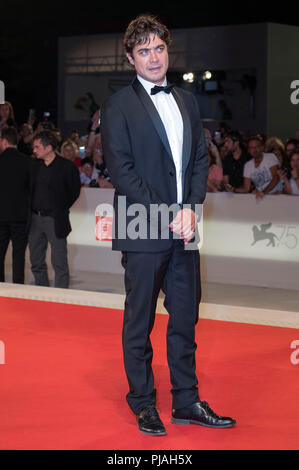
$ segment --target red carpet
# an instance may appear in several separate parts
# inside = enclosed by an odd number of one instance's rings
[[[154,369],[158,391],[158,407],[168,432],[166,437],[155,438],[142,435],[137,429],[135,417],[130,411],[125,401],[127,386],[122,364],[121,337],[122,311],[18,299],[0,298],[1,318],[0,340],[5,344],[5,364],[0,364],[0,449],[145,449],[298,449],[299,390],[299,367],[290,362],[290,343],[299,338],[299,330],[200,319],[197,329],[197,364],[201,398],[208,401],[217,413],[235,417],[239,424],[233,429],[216,430],[195,426],[178,426],[170,423],[171,404],[169,376],[166,361],[165,335],[167,315],[158,315],[152,337],[155,352]]]

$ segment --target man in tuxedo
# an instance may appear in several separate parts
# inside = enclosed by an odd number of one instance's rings
[[[62,157],[56,153],[58,143],[53,131],[45,130],[35,135],[33,142],[33,151],[36,157],[33,162],[31,198],[31,207],[32,211],[29,238],[29,244],[31,267],[36,285],[49,286],[47,266],[45,261],[48,241],[51,245],[51,260],[55,275],[55,287],[64,288],[69,288],[69,272],[67,256],[67,237],[71,230],[69,215],[69,209],[79,196],[81,187],[80,177],[78,168],[73,162]]]
[[[193,94],[167,84],[169,33],[166,27],[150,15],[141,15],[129,24],[124,37],[124,44],[128,61],[135,69],[137,75],[132,84],[111,96],[104,104],[102,111],[102,140],[104,153],[112,183],[115,187],[114,211],[115,215],[113,249],[122,251],[122,264],[125,270],[125,282],[126,296],[123,329],[123,347],[125,368],[129,384],[128,404],[137,417],[137,424],[140,431],[149,435],[160,436],[165,435],[166,431],[156,408],[156,392],[151,364],[153,353],[150,336],[154,323],[156,304],[160,289],[165,293],[165,306],[169,314],[167,333],[167,356],[172,387],[172,422],[179,424],[193,423],[213,427],[230,427],[236,423],[233,419],[216,415],[206,403],[199,400],[195,367],[195,330],[201,293],[199,255],[198,249],[188,249],[194,237],[197,223],[196,206],[202,204],[205,198],[208,169],[208,162],[204,136],[197,103]],[[137,236],[131,231],[136,207],[140,212],[139,222],[145,230]],[[165,214],[169,208],[170,224],[165,227]],[[177,208],[171,216],[173,205]],[[155,209],[161,207],[161,213]]]
[[[18,139],[17,130],[13,127],[7,127],[2,130],[0,141],[0,169],[2,177],[0,187],[0,198],[1,202],[0,207],[0,282],[4,282],[5,278],[4,273],[4,267],[5,257],[10,239],[12,243],[13,271],[13,283],[24,284],[25,251],[27,246],[28,234],[29,207],[30,185],[30,158],[17,150]]]

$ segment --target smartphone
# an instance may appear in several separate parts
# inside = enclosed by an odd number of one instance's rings
[[[81,158],[84,158],[85,156],[85,146],[80,146],[79,149]]]
[[[44,112],[43,114],[43,118],[44,120],[48,120],[50,116],[50,112]]]
[[[214,139],[217,144],[219,144],[221,141],[221,132],[219,131],[215,131],[214,134]]]

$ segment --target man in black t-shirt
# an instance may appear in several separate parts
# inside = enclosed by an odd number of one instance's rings
[[[55,273],[55,287],[65,288],[69,287],[69,273],[67,255],[67,236],[71,230],[69,218],[69,210],[80,194],[81,183],[78,168],[74,163],[56,154],[57,140],[54,134],[50,131],[45,130],[36,135],[33,142],[33,150],[36,157],[33,167],[31,198],[31,207],[32,211],[29,243],[31,266],[36,285],[49,286],[47,267],[45,260],[48,242],[51,246],[51,260]]]
[[[223,163],[223,178],[227,190],[230,186],[236,188],[243,186],[243,169],[246,162],[251,159],[250,155],[247,152],[243,145],[243,140],[241,135],[237,132],[232,132],[226,137],[227,143],[231,149],[230,153],[224,158]]]

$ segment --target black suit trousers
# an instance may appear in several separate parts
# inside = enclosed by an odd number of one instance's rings
[[[27,222],[8,222],[0,221],[0,282],[4,282],[5,278],[4,270],[5,262],[5,257],[10,239],[12,242],[13,274],[13,282],[16,283],[24,284],[25,253],[27,245],[28,237]]]
[[[156,393],[152,365],[153,351],[150,338],[155,319],[156,304],[161,288],[165,294],[164,305],[169,314],[167,330],[167,357],[172,387],[173,407],[180,408],[198,401],[198,396],[195,359],[196,344],[195,339],[195,326],[198,320],[198,312],[201,294],[200,279],[200,260],[198,250],[184,250],[184,244],[182,240],[174,240],[171,249],[161,252],[147,253],[141,252],[123,252],[122,264],[125,269],[125,284],[126,296],[123,329],[123,343],[124,363],[130,390],[127,396],[127,401],[133,412],[137,414],[147,405],[156,403]]]

